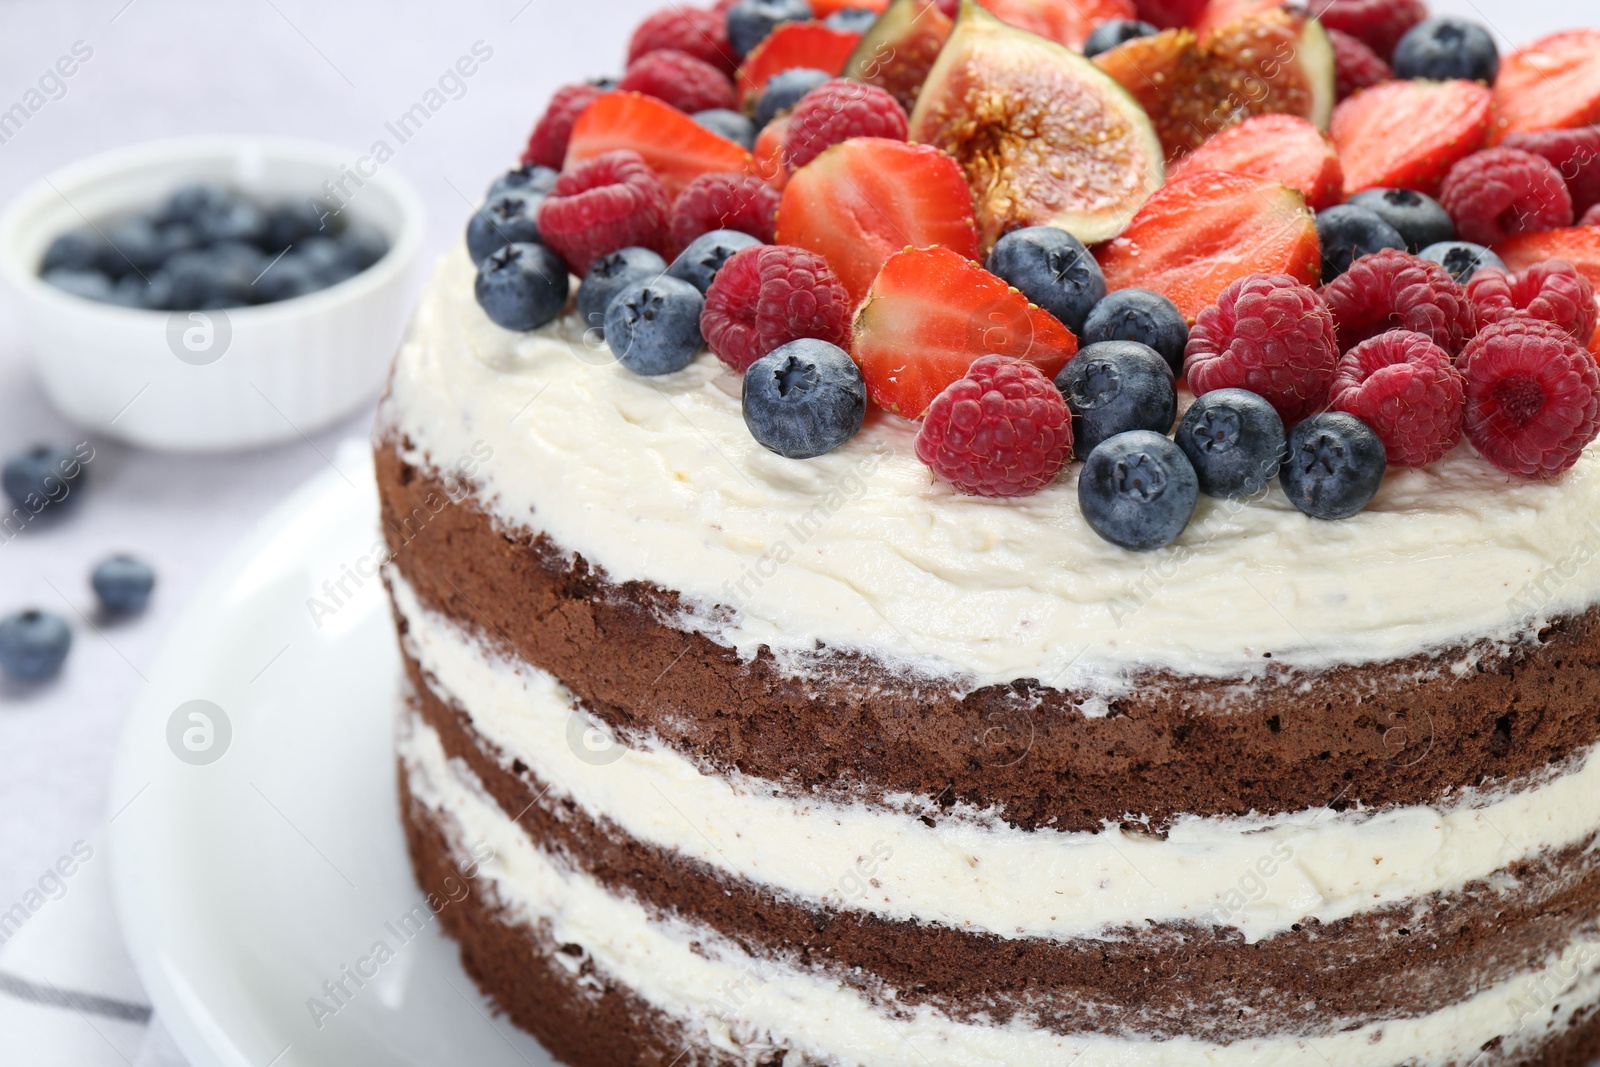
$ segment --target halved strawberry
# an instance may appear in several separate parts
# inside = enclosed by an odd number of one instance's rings
[[[637,151],[656,172],[673,198],[694,178],[707,173],[745,173],[752,167],[752,155],[739,145],[707,130],[682,112],[654,98],[631,92],[610,92],[596,99],[576,120],[568,146],[565,168],[618,148]]]
[[[1074,334],[1050,314],[1029,303],[1018,291],[960,254],[944,248],[904,250],[888,258],[857,315],[851,354],[861,370],[869,395],[886,410],[909,418],[920,418],[934,398],[951,383],[964,376],[974,360],[991,353],[1025,359],[1052,378],[1078,350]]]
[[[753,173],[769,184],[780,190],[786,186],[790,176],[785,149],[790,120],[786,113],[773,119],[758,135],[753,152]]]
[[[978,260],[980,252],[970,190],[959,163],[938,149],[878,138],[857,138],[833,146],[791,175],[778,209],[777,243],[799,246],[823,255],[857,304],[864,298],[888,257],[907,247],[944,246],[970,260]]]
[[[1133,19],[1137,17],[1134,0],[978,0],[982,5],[1005,22],[1081,51],[1088,37],[1099,23],[1113,19]]]
[[[1145,204],[1124,234],[1096,250],[1110,290],[1137,287],[1153,290],[1170,298],[1191,322],[1233,282],[1250,274],[1288,274],[1311,286],[1319,283],[1321,255],[1314,218],[1300,193],[1272,180],[1240,174],[1201,172],[1170,182]]]
[[[1190,24],[1198,34],[1203,36],[1241,19],[1268,11],[1280,6],[1284,0],[1210,0],[1201,13]]]
[[[811,0],[811,6],[814,18],[819,20],[824,19],[840,10],[849,9],[866,9],[880,14],[887,8],[889,0]]]
[[[1347,196],[1367,189],[1397,187],[1435,195],[1451,166],[1483,147],[1489,131],[1492,94],[1488,88],[1468,81],[1389,81],[1361,91],[1337,105],[1329,132],[1341,156]]]
[[[1300,192],[1315,211],[1343,202],[1343,173],[1337,150],[1327,136],[1305,119],[1286,115],[1260,115],[1216,135],[1178,163],[1168,174],[1172,180],[1202,171],[1224,171],[1272,179]]]
[[[1581,226],[1517,236],[1495,246],[1493,250],[1503,259],[1512,273],[1519,273],[1538,263],[1554,258],[1563,259],[1570,263],[1600,291],[1600,227]]]
[[[1503,58],[1494,89],[1494,140],[1510,132],[1578,127],[1600,122],[1600,29],[1581,29],[1552,35],[1515,50]]]
[[[751,108],[770,78],[780,72],[795,68],[821,69],[830,75],[839,75],[860,41],[860,35],[828,27],[819,22],[793,22],[781,25],[749,53],[736,78],[740,107]]]

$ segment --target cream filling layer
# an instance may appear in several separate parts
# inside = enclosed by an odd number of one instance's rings
[[[711,931],[652,916],[635,901],[612,895],[587,876],[555,862],[502,813],[465,765],[449,761],[436,733],[413,716],[402,724],[401,750],[412,795],[454,829],[461,854],[494,853],[479,868],[513,921],[546,925],[557,944],[579,944],[601,974],[632,989],[657,1010],[680,1021],[692,1038],[752,1063],[775,1048],[799,1050],[815,1061],[883,1067],[926,1067],[930,1063],[1004,1067],[1027,1064],[1097,1067],[1184,1067],[1201,1062],[1219,1067],[1277,1067],[1285,1063],[1346,1067],[1465,1063],[1488,1041],[1505,1036],[1504,1052],[1513,1054],[1560,1031],[1578,1010],[1600,998],[1600,941],[1579,939],[1544,969],[1481,992],[1469,1000],[1423,1017],[1377,1023],[1333,1034],[1260,1038],[1219,1045],[1184,1039],[1158,1041],[1100,1035],[1058,1036],[1015,1019],[1003,1027],[957,1022],[925,1005],[888,1012],[826,975],[800,972],[779,961],[750,956]]]
[[[800,462],[768,453],[753,440],[742,419],[738,381],[708,352],[678,374],[646,379],[617,366],[606,349],[585,344],[573,316],[534,334],[513,334],[493,325],[473,301],[473,266],[459,249],[445,257],[423,299],[393,374],[382,425],[415,443],[410,461],[448,474],[468,468],[487,508],[508,524],[545,532],[564,549],[581,553],[616,581],[645,580],[681,592],[689,614],[681,622],[750,657],[765,645],[799,669],[818,644],[864,651],[965,687],[1024,678],[1097,693],[1115,692],[1140,667],[1211,677],[1249,676],[1267,661],[1305,666],[1382,661],[1484,639],[1511,642],[1546,620],[1600,603],[1600,482],[1595,449],[1555,484],[1519,482],[1493,469],[1466,445],[1426,470],[1392,472],[1371,507],[1348,522],[1317,522],[1295,511],[1279,490],[1246,505],[1202,498],[1195,520],[1176,545],[1153,553],[1126,553],[1095,536],[1082,520],[1072,471],[1034,497],[1005,502],[965,496],[934,480],[913,453],[914,424],[875,412],[856,438],[828,456]]]
[[[407,646],[442,699],[468,709],[477,730],[499,748],[505,760],[521,760],[546,786],[636,838],[805,901],[1012,937],[1093,938],[1147,922],[1189,922],[1236,927],[1251,941],[1270,937],[1310,917],[1326,922],[1488,878],[1522,858],[1582,842],[1600,828],[1600,755],[1590,754],[1577,769],[1515,793],[1466,797],[1449,809],[1413,805],[1379,813],[1308,811],[1267,818],[1179,818],[1165,840],[1127,834],[1114,824],[1097,834],[1018,830],[991,813],[959,810],[930,827],[914,816],[936,808],[930,798],[890,796],[877,803],[796,799],[755,778],[706,774],[666,746],[599,749],[571,693],[547,672],[505,657],[422,604],[394,569],[388,572],[398,609],[408,624]]]

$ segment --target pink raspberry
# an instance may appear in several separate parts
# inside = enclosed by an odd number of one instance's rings
[[[852,308],[847,291],[821,256],[800,248],[782,245],[759,245],[740,250],[727,260],[707,291],[701,319],[702,333],[712,351],[733,369],[741,373],[757,360],[785,343],[804,338],[820,339],[849,350]]]
[[[1326,29],[1339,31],[1360,39],[1381,59],[1386,61],[1391,58],[1400,39],[1409,30],[1428,16],[1427,5],[1421,0],[1313,0],[1310,13],[1317,16]]]
[[[775,219],[781,193],[771,185],[754,176],[731,174],[706,174],[693,179],[678,195],[671,208],[670,231],[675,248],[681,249],[703,234],[719,229],[728,229],[748,234],[766,243],[774,241]]]
[[[532,132],[521,159],[523,165],[535,164],[559,170],[563,167],[573,126],[579,116],[603,91],[599,86],[585,83],[564,86],[557,90]]]
[[[858,137],[874,137],[905,141],[908,135],[908,121],[904,110],[891,94],[877,86],[835,78],[808,92],[792,110],[784,147],[784,156],[791,170],[803,167],[831,145]]]
[[[1335,29],[1328,29],[1327,33],[1334,50],[1336,99],[1343,100],[1357,91],[1390,79],[1394,76],[1389,65],[1359,38]]]
[[[964,376],[948,385],[930,404],[915,440],[916,455],[939,477],[968,493],[989,497],[1017,497],[1030,495],[1052,482],[1071,453],[1073,439],[1070,414],[1061,393],[1041,371],[1027,361],[990,354],[975,361]]]
[[[1489,246],[1519,234],[1542,232],[1571,225],[1574,217],[1571,195],[1557,168],[1543,157],[1519,149],[1499,147],[1483,150],[1456,163],[1445,178],[1439,199],[1454,221],[1460,239]]]
[[[1518,131],[1507,134],[1500,143],[1500,147],[1523,150],[1542,157],[1555,166],[1566,184],[1573,203],[1574,215],[1582,215],[1600,203],[1600,125],[1580,128],[1527,132]]]
[[[1552,259],[1534,265],[1521,274],[1509,274],[1497,268],[1481,268],[1468,283],[1467,291],[1480,329],[1488,324],[1521,315],[1551,322],[1563,328],[1583,346],[1594,336],[1597,315],[1594,289],[1590,282],[1569,263],[1560,259]]]
[[[1394,329],[1423,333],[1447,352],[1456,353],[1474,330],[1474,316],[1465,290],[1443,266],[1394,249],[1386,249],[1357,259],[1347,272],[1325,286],[1320,291],[1334,318],[1340,350],[1344,352],[1370,338]]]
[[[1271,403],[1288,427],[1325,406],[1338,355],[1333,318],[1315,291],[1287,275],[1252,275],[1235,281],[1222,292],[1216,304],[1202,310],[1188,338],[1184,368],[1190,387],[1197,395],[1235,386],[1259,394]]]
[[[1364,341],[1341,357],[1330,393],[1330,407],[1361,419],[1382,439],[1390,465],[1420,468],[1443,457],[1459,443],[1463,430],[1465,384],[1461,373],[1452,365],[1450,355],[1422,334],[1406,331],[1392,331]]]
[[[655,12],[640,23],[630,41],[626,62],[630,67],[642,56],[654,51],[671,49],[684,52],[713,66],[729,78],[738,70],[739,60],[728,41],[725,17],[711,10],[674,5]]]
[[[1561,328],[1545,321],[1516,317],[1491,324],[1469,342],[1456,364],[1466,380],[1465,434],[1474,446],[1492,465],[1510,474],[1533,479],[1552,479],[1571,467],[1600,430],[1600,375],[1594,359]]]
[[[733,85],[717,68],[685,52],[669,49],[650,51],[631,64],[617,86],[621,90],[639,92],[663,101],[687,114],[705,110],[735,108],[736,100]]]
[[[643,158],[633,150],[615,150],[584,161],[560,176],[540,207],[537,221],[543,241],[561,256],[576,275],[583,276],[594,259],[622,248],[637,246],[659,249],[664,243],[669,200],[665,187]]]

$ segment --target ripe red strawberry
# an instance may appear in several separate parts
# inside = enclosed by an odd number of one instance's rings
[[[907,247],[945,246],[966,259],[977,260],[980,254],[970,191],[960,166],[951,157],[931,147],[863,137],[836,145],[793,175],[785,189],[778,213],[777,240],[823,254],[857,303],[865,297],[888,257]]]
[[[657,98],[690,115],[702,110],[730,109],[736,106],[732,83],[715,67],[687,53],[671,49],[659,49],[648,53],[631,64],[618,84],[620,90],[638,92]]]
[[[1575,129],[1509,133],[1500,142],[1501,147],[1523,150],[1540,156],[1556,167],[1567,186],[1572,199],[1575,216],[1583,217],[1593,206],[1600,205],[1600,126],[1589,126]]]
[[[814,18],[820,20],[824,19],[840,10],[849,9],[865,9],[880,14],[887,8],[889,0],[811,0],[811,6]]]
[[[663,102],[638,93],[612,92],[599,97],[581,114],[573,128],[565,160],[567,167],[620,148],[638,152],[659,176],[672,197],[694,178],[705,173],[744,173],[751,167],[751,155],[743,147],[715,134],[694,122],[689,116]]]
[[[787,164],[792,171],[803,168],[829,147],[853,139],[870,138],[905,141],[907,133],[907,116],[891,94],[881,87],[835,78],[810,91],[792,108],[784,148]]]
[[[1479,330],[1490,324],[1520,315],[1551,322],[1567,330],[1579,344],[1587,345],[1596,332],[1596,294],[1593,285],[1572,265],[1559,258],[1537,263],[1522,273],[1509,274],[1494,267],[1481,268],[1468,283],[1467,290]]]
[[[1522,47],[1503,57],[1494,89],[1495,119],[1493,137],[1497,140],[1512,132],[1581,127],[1600,122],[1600,29],[1583,29],[1558,33]]]
[[[1321,255],[1313,216],[1299,193],[1272,180],[1246,175],[1200,172],[1169,182],[1141,208],[1124,234],[1095,250],[1111,289],[1146,288],[1168,297],[1191,321],[1237,279],[1254,274],[1286,274],[1313,286],[1320,276]]]
[[[1445,179],[1438,199],[1450,214],[1461,239],[1488,246],[1516,235],[1570,227],[1574,219],[1570,194],[1556,167],[1541,156],[1511,148],[1499,147],[1478,152],[1456,164]]]
[[[1327,29],[1340,31],[1360,39],[1380,58],[1386,60],[1391,58],[1400,40],[1409,29],[1429,16],[1424,0],[1312,0],[1311,11]]]
[[[1098,23],[1114,19],[1132,19],[1138,17],[1134,0],[979,0],[982,6],[1007,23],[1080,51]]]
[[[626,62],[630,66],[642,56],[656,50],[673,49],[687,53],[718,68],[723,75],[731,76],[738,68],[738,58],[728,41],[725,17],[713,11],[674,4],[647,17],[636,29],[630,41]]]
[[[1217,303],[1202,310],[1187,340],[1184,368],[1189,384],[1197,395],[1225,388],[1245,388],[1267,399],[1289,427],[1325,406],[1339,356],[1332,315],[1312,288],[1287,275],[1250,275],[1233,282],[1220,294]]]
[[[1571,264],[1588,279],[1592,286],[1600,292],[1600,227],[1575,227],[1516,237],[1495,246],[1494,250],[1512,272],[1522,272],[1548,259],[1561,259]]]
[[[1309,121],[1295,116],[1274,114],[1252,117],[1217,134],[1181,160],[1168,174],[1171,181],[1202,171],[1222,171],[1268,178],[1301,192],[1312,209],[1319,211],[1343,201],[1343,172],[1338,154],[1331,141]]]
[[[1004,498],[1031,495],[1052,482],[1071,454],[1073,439],[1070,413],[1062,396],[1050,380],[1029,362],[990,354],[975,361],[964,376],[945,388],[930,405],[915,442],[916,455],[940,477],[960,489],[975,495]]]
[[[1561,328],[1539,320],[1516,317],[1489,325],[1468,343],[1456,364],[1466,380],[1465,434],[1477,450],[1492,464],[1510,474],[1533,479],[1552,479],[1571,467],[1600,430],[1600,373],[1593,358]]]
[[[850,304],[846,292],[821,257],[802,249],[781,245],[759,245],[743,249],[727,260],[707,291],[700,327],[708,346],[725,364],[742,373],[755,361],[788,342],[804,338],[816,338],[847,349],[850,344]]]
[[[1388,64],[1360,39],[1337,30],[1327,29],[1327,34],[1334,51],[1336,99],[1342,101],[1358,91],[1391,79],[1394,75]]]
[[[784,147],[790,123],[789,114],[782,114],[772,120],[758,135],[753,152],[753,173],[780,191],[786,187],[790,173]]]
[[[620,150],[592,158],[564,172],[539,206],[538,221],[541,237],[579,277],[586,274],[593,260],[610,252],[630,246],[662,248],[670,200],[660,180],[638,153]]]
[[[1017,291],[964,256],[940,247],[898,252],[885,263],[857,315],[851,354],[860,367],[870,396],[887,411],[917,419],[946,387],[964,376],[977,358],[992,354],[1024,359],[1052,378],[1078,350],[1075,336],[1056,319],[1030,303]]]
[[[1394,466],[1423,467],[1443,457],[1458,444],[1462,436],[1465,399],[1465,381],[1446,352],[1424,335],[1406,331],[1392,331],[1370,339],[1352,349],[1340,359],[1330,393],[1330,407],[1362,419],[1384,443],[1388,462]]]
[[[1242,19],[1268,11],[1281,6],[1283,0],[1211,0],[1192,26],[1202,39],[1218,30]]]
[[[748,234],[767,244],[774,242],[774,221],[780,193],[753,175],[701,175],[688,184],[672,203],[669,228],[674,250],[682,250],[699,236],[718,229],[728,229]]]
[[[772,76],[785,70],[800,68],[821,70],[830,75],[840,75],[859,41],[860,35],[832,28],[817,22],[792,22],[782,24],[748,55],[736,78],[740,107],[751,108]]]
[[[1363,90],[1337,105],[1329,132],[1342,160],[1347,196],[1372,188],[1408,188],[1434,196],[1452,165],[1482,148],[1488,133],[1492,95],[1486,87],[1470,82],[1391,81]]]
[[[557,170],[563,169],[573,128],[580,114],[603,93],[602,89],[587,83],[564,85],[554,94],[546,110],[535,125],[521,159],[523,165],[538,165]]]
[[[1163,29],[1179,28],[1193,25],[1207,10],[1208,0],[1135,0],[1137,18]]]

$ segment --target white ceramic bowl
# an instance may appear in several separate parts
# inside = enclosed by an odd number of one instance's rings
[[[43,283],[37,271],[49,243],[66,231],[155,208],[178,186],[213,181],[259,201],[305,200],[342,176],[353,156],[337,147],[253,135],[180,139],[144,144],[92,157],[46,177],[17,197],[0,222],[0,270],[21,297],[44,390],[62,412],[86,429],[150,448],[185,451],[225,450],[266,445],[311,434],[357,409],[377,394],[410,314],[410,277],[423,241],[424,215],[419,198],[401,178],[380,170],[358,187],[346,178],[345,219],[374,228],[388,238],[389,252],[373,267],[326,290],[276,304],[209,312],[156,312],[88,301]]]

